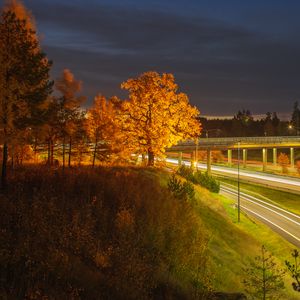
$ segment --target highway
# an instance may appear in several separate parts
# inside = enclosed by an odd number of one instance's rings
[[[255,183],[261,184],[278,189],[300,193],[300,179],[289,177],[280,176],[261,172],[257,172],[240,169],[240,179]],[[223,166],[211,166],[211,170],[214,174],[237,178],[237,169],[235,169]],[[166,158],[167,162],[178,165],[178,160],[171,158]],[[206,165],[204,164],[198,163],[198,169],[206,169]],[[188,166],[190,165],[190,161],[184,161],[182,162]]]
[[[292,213],[273,204],[264,201],[251,195],[241,192],[240,197],[241,210],[247,214],[253,216],[267,225],[287,240],[299,248],[300,248],[300,216],[296,214]],[[237,190],[233,187],[226,184],[221,186],[221,189],[220,193],[227,197],[237,201]]]
[[[240,196],[241,210],[249,215],[250,215],[261,221],[284,238],[299,248],[300,248],[300,216],[283,209],[276,205],[274,205],[270,198],[270,203],[240,191]],[[300,191],[300,180],[292,178],[284,177],[262,173],[240,170],[240,178],[245,178],[249,181],[267,184],[268,186],[281,187],[286,190]],[[236,187],[226,184],[222,184],[221,187],[220,193],[227,197],[237,201],[237,192]],[[212,172],[219,174],[229,174],[237,178],[237,169],[233,169],[217,166],[212,166]],[[177,159],[167,158],[167,162],[177,165],[178,163]],[[206,169],[206,166],[202,164],[198,164],[198,168],[202,169]],[[191,166],[189,161],[183,161],[187,166]],[[299,206],[300,204],[300,195],[299,197]]]

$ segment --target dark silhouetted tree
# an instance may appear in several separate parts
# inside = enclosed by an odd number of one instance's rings
[[[41,121],[40,117],[43,110],[43,103],[51,92],[52,88],[52,83],[49,79],[49,72],[51,64],[47,59],[45,55],[40,49],[36,33],[26,26],[26,20],[18,19],[13,11],[5,9],[0,18],[0,87],[0,126],[2,131],[3,151],[2,174],[2,187],[6,186],[6,174],[8,153],[7,149],[11,138],[17,130],[21,130],[33,125]]]

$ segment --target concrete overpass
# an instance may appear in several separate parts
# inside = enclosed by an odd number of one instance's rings
[[[289,149],[290,155],[290,165],[293,169],[295,161],[295,148],[300,148],[300,136],[273,136],[269,137],[239,137],[217,138],[202,138],[180,142],[176,145],[166,150],[167,153],[178,153],[178,162],[181,164],[183,153],[190,153],[193,161],[198,161],[198,150],[207,150],[207,170],[210,174],[211,168],[211,151],[216,150],[227,150],[227,162],[230,167],[232,164],[232,150],[242,150],[242,157],[241,157],[243,165],[246,166],[247,162],[247,150],[252,149],[262,149],[262,154],[263,170],[266,171],[268,149],[272,149],[273,157],[273,164],[277,166],[277,149],[283,149],[281,148]]]

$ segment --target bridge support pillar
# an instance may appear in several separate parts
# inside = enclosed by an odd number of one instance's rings
[[[294,154],[294,149],[292,146],[290,149],[290,165],[293,169],[295,165],[294,162],[295,161]]]
[[[266,171],[267,165],[267,149],[265,148],[262,149],[263,163],[263,171]]]
[[[209,149],[207,149],[207,171],[208,175],[211,175],[211,150]]]
[[[182,164],[182,152],[179,152],[178,155],[178,166],[181,166]]]
[[[194,152],[193,150],[190,154],[190,159],[191,167],[193,167],[194,157]]]
[[[247,149],[243,149],[243,167],[246,168],[247,160]]]
[[[197,166],[196,161],[197,163],[197,151],[193,151],[192,154],[192,158],[191,162],[193,170],[194,168],[195,170]]]
[[[273,165],[276,166],[277,166],[277,148],[273,148]]]
[[[228,162],[228,166],[231,167],[232,165],[232,150],[230,149],[229,148],[227,152]]]

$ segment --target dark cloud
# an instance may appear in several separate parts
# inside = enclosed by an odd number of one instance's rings
[[[25,2],[37,19],[38,27],[44,36],[43,43],[49,57],[54,60],[53,77],[57,75],[63,68],[70,68],[76,76],[84,81],[85,92],[90,98],[98,92],[109,95],[123,95],[119,88],[121,82],[144,71],[151,70],[174,73],[182,90],[188,93],[192,103],[197,105],[206,114],[223,114],[234,113],[241,108],[249,108],[258,114],[268,111],[289,111],[294,100],[300,96],[299,87],[300,45],[298,41],[287,37],[282,38],[257,31],[241,24],[237,25],[207,17],[196,17],[192,14],[163,10],[129,6],[100,4],[96,2],[77,1],[72,3],[29,0]]]

